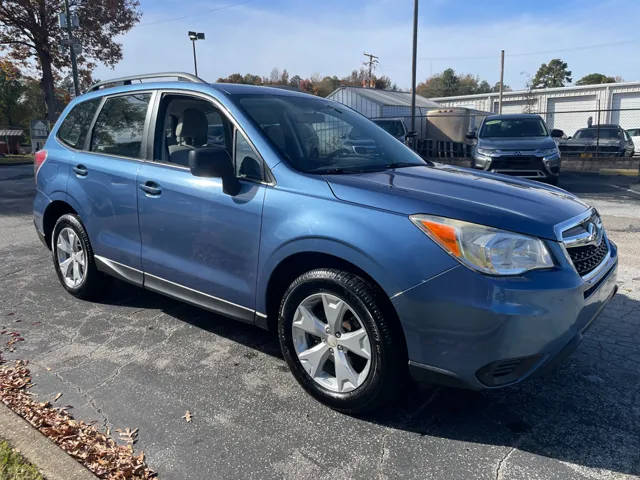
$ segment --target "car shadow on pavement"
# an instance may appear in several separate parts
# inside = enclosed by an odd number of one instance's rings
[[[396,404],[359,418],[364,421],[416,435],[416,438],[433,437],[468,443],[506,447],[567,463],[578,469],[585,467],[635,475],[640,474],[640,368],[640,302],[619,293],[588,332],[578,350],[555,370],[513,386],[490,391],[478,392],[433,386],[410,386]],[[178,320],[272,356],[281,358],[278,342],[273,333],[225,318],[148,291],[116,281],[103,303],[139,308],[159,309]],[[417,455],[420,450],[422,443],[415,442]]]

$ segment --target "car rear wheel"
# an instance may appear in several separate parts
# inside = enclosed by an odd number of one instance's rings
[[[52,237],[52,250],[54,265],[61,284],[71,294],[79,298],[87,299],[96,297],[105,282],[105,275],[96,269],[92,248],[86,230],[76,215],[70,214],[65,214],[58,219],[54,227]]]
[[[348,413],[362,413],[378,407],[390,401],[399,392],[406,368],[406,357],[403,340],[398,334],[392,319],[384,315],[380,292],[359,276],[333,269],[317,269],[306,273],[295,280],[284,295],[279,312],[278,333],[283,355],[296,379],[306,391],[319,400],[333,408]]]

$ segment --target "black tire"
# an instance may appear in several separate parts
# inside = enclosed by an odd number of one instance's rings
[[[88,235],[78,216],[71,214],[65,214],[58,219],[54,227],[52,235],[52,251],[54,267],[58,276],[60,283],[68,292],[76,297],[83,299],[96,299],[104,289],[107,278],[102,272],[98,271],[95,264],[94,255]],[[60,233],[65,228],[71,228],[79,239],[83,249],[86,253],[86,264],[83,278],[79,285],[72,287],[66,283],[58,261],[58,237]]]
[[[397,321],[388,311],[384,315],[385,309],[382,300],[382,292],[357,275],[334,269],[316,269],[303,274],[292,283],[284,295],[281,304],[278,317],[278,335],[283,355],[296,379],[307,392],[323,403],[339,411],[350,414],[361,414],[383,406],[396,398],[405,384],[407,369],[406,349],[403,336]],[[292,325],[297,307],[307,297],[320,292],[332,294],[345,300],[361,320],[362,326],[366,331],[371,345],[371,365],[367,377],[359,387],[349,392],[338,392],[325,388],[314,380],[306,371],[298,358],[293,342]]]

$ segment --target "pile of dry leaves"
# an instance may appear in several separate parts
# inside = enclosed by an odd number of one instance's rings
[[[120,432],[120,436],[126,441],[128,445],[119,445],[108,435],[100,432],[95,426],[75,419],[68,413],[65,407],[54,407],[48,402],[36,402],[28,390],[31,385],[31,375],[26,362],[18,360],[12,365],[5,363],[0,354],[0,399],[15,412],[24,418],[40,431],[99,477],[106,479],[147,479],[154,478],[155,474],[144,462],[144,453],[134,454],[133,445],[138,431],[126,429]]]

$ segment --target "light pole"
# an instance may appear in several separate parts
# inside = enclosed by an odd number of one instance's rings
[[[189,37],[192,42],[193,48],[194,69],[196,77],[198,75],[197,66],[196,49],[195,44],[196,40],[204,40],[205,38],[205,34],[200,32],[189,31],[188,34]]]
[[[411,129],[413,137],[412,142],[414,150],[416,147],[415,115],[416,93],[416,69],[417,47],[418,19],[418,0],[414,0],[413,30],[412,61],[412,79],[411,102]]]

